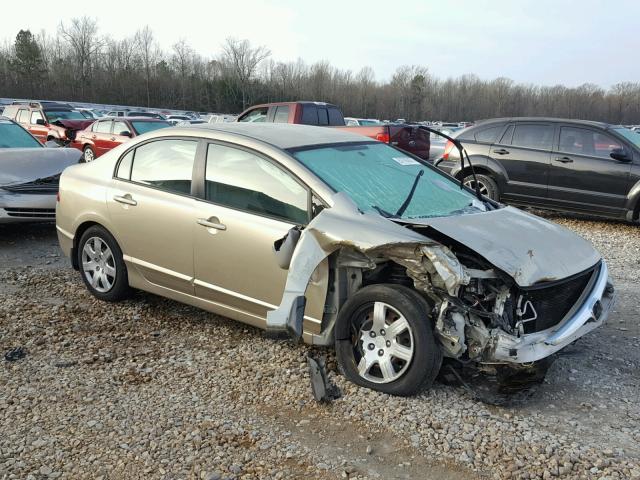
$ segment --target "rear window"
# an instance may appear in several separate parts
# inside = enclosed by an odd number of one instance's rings
[[[329,120],[328,113],[326,108],[319,108],[321,107],[317,108],[318,120],[318,125],[324,126],[329,125]]]
[[[345,125],[344,117],[341,111],[337,108],[333,107],[329,107],[327,111],[328,111],[329,121],[329,125],[335,126],[340,125]],[[364,125],[371,125],[380,124],[380,122],[374,122],[366,123],[369,121],[365,121]]]
[[[289,106],[287,105],[276,106],[276,110],[274,118],[274,123],[288,123],[289,115]]]

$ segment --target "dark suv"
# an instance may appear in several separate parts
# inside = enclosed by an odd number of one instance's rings
[[[457,136],[467,151],[474,167],[479,188],[487,197],[512,204],[588,214],[632,221],[639,221],[640,195],[640,134],[623,127],[598,122],[549,118],[503,118],[484,121],[461,132]],[[457,149],[449,141],[441,158],[435,162],[437,166],[471,187],[476,186],[467,163],[462,169]]]

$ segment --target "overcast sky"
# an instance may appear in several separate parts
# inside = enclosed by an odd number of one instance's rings
[[[613,2],[601,0],[460,0],[456,1],[404,0],[324,0],[311,2],[290,0],[210,0],[97,2],[71,2],[52,7],[51,1],[32,0],[24,2],[3,2],[3,35],[12,42],[20,28],[54,33],[59,23],[73,16],[87,15],[98,19],[101,32],[118,39],[131,34],[148,23],[163,48],[168,49],[179,39],[185,39],[200,55],[211,56],[217,54],[224,39],[229,36],[250,40],[253,44],[267,46],[276,60],[290,61],[300,57],[308,63],[326,59],[338,67],[356,72],[364,66],[372,66],[378,80],[387,80],[398,66],[405,64],[423,64],[436,76],[442,78],[472,73],[486,79],[504,76],[519,82],[552,85],[561,83],[572,87],[590,81],[606,88],[621,81],[640,81],[640,64],[637,60],[640,43],[640,2],[623,0]]]

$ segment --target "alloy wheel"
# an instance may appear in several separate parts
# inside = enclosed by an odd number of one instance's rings
[[[116,277],[116,267],[114,255],[105,241],[99,237],[91,237],[85,242],[82,253],[82,266],[84,274],[92,288],[101,293],[106,293],[113,287]]]
[[[477,181],[477,182],[472,179],[469,179],[464,182],[464,185],[471,189],[475,191],[476,189],[476,185],[478,186],[480,193],[484,196],[489,196],[489,190],[487,186],[481,181]]]
[[[95,158],[95,156],[93,150],[90,148],[86,148],[84,151],[84,158],[85,162],[92,162]]]
[[[352,343],[358,372],[361,377],[371,382],[378,383],[387,383],[392,382],[402,377],[410,365],[414,355],[414,348],[413,333],[409,323],[401,313],[391,306],[382,302],[374,302],[361,311],[356,319],[357,330],[352,337]]]

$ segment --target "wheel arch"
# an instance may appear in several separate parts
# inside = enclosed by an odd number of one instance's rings
[[[79,224],[74,233],[71,255],[71,264],[75,270],[79,270],[78,258],[77,257],[78,246],[80,239],[85,232],[90,228],[94,226],[98,226],[106,230],[115,240],[118,244],[118,246],[122,251],[122,247],[116,236],[114,235],[112,231],[103,224],[95,220],[87,220]]]

